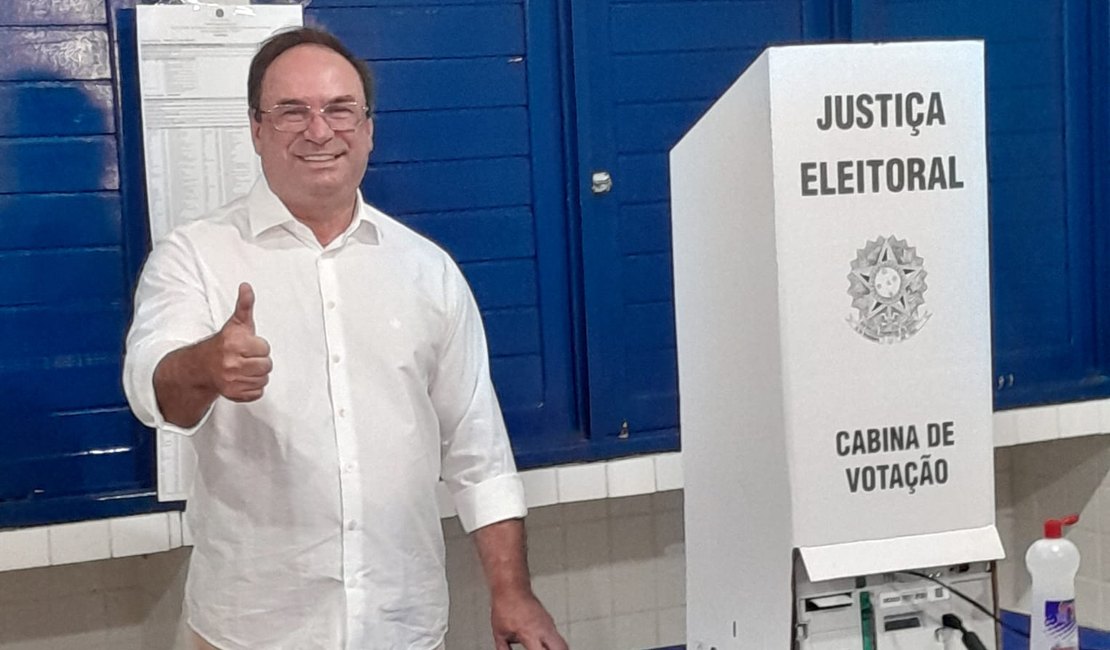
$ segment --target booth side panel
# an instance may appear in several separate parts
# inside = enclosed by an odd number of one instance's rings
[[[728,649],[787,647],[790,635],[791,548],[790,493],[784,436],[776,258],[767,67],[766,57],[759,59],[671,152],[676,317],[684,467],[687,564],[687,635],[689,647]]]

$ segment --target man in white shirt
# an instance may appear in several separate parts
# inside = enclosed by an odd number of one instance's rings
[[[197,647],[223,650],[270,649],[431,650],[443,647],[448,614],[443,542],[434,488],[441,476],[452,494],[461,522],[473,535],[491,591],[493,637],[499,650],[516,641],[529,650],[566,650],[551,618],[532,592],[525,558],[523,493],[489,375],[488,355],[478,309],[458,267],[442,250],[362,201],[358,191],[372,147],[371,86],[367,67],[330,34],[307,28],[279,34],[265,43],[252,63],[248,84],[252,136],[265,175],[247,196],[173,232],[151,252],[138,286],[124,367],[124,386],[135,414],[148,425],[192,436],[199,463],[188,515],[195,542],[186,590],[186,611]]]

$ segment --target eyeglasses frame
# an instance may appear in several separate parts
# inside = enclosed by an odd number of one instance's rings
[[[310,118],[304,123],[304,128],[297,130],[287,130],[279,129],[275,121],[271,120],[271,126],[276,131],[284,133],[302,133],[308,129],[314,116],[319,115],[333,132],[347,132],[355,130],[370,116],[370,106],[354,101],[337,101],[328,103],[318,108],[314,108],[309,104],[289,103],[276,104],[269,109],[255,109],[259,115],[272,115],[282,108],[293,107],[309,109]],[[357,108],[360,118],[351,128],[336,129],[328,120],[326,111],[329,107],[338,105],[343,106],[353,106]]]

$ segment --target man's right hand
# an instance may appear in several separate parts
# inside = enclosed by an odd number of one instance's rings
[[[239,289],[234,312],[218,333],[206,341],[206,365],[213,388],[222,396],[235,402],[248,402],[257,400],[262,396],[272,368],[269,342],[257,335],[253,315],[255,297],[251,284],[241,283]]]
[[[159,363],[154,372],[153,382],[158,406],[167,422],[187,428],[197,425],[216,399],[221,396],[236,402],[252,402],[262,397],[272,366],[268,341],[256,335],[253,313],[255,298],[252,286],[243,282],[239,287],[234,312],[217,333],[201,341],[170,352]]]

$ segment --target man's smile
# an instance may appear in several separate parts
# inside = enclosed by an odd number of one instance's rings
[[[308,162],[329,162],[339,158],[343,153],[325,154],[320,154],[315,154],[297,155],[298,158]]]

